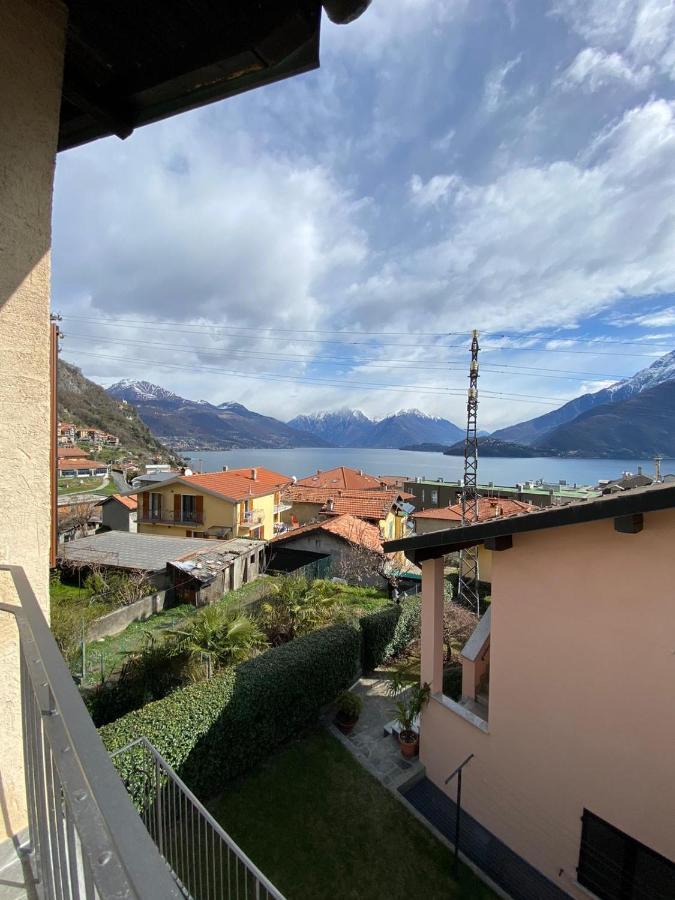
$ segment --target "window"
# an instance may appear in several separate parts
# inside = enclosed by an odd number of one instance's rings
[[[431,492],[431,504],[434,506],[438,506],[438,490],[436,489],[432,489]]]
[[[181,521],[186,522],[196,522],[196,496],[183,494],[185,495],[181,495]]]
[[[152,492],[150,494],[150,514],[151,518],[161,518],[162,504],[162,496],[160,493]]]
[[[675,863],[662,856],[585,809],[582,819],[582,834],[577,879],[579,883],[603,900],[640,900],[675,897]]]

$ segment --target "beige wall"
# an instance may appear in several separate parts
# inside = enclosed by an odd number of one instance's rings
[[[587,895],[575,886],[582,812],[584,807],[669,858],[675,859],[673,752],[675,747],[675,642],[675,601],[673,597],[675,511],[647,513],[643,532],[633,535],[615,533],[612,520],[514,536],[514,549],[494,554],[490,673],[489,724],[484,732],[434,697],[422,717],[421,758],[431,779],[442,789],[447,774],[471,752],[476,754],[464,772],[463,804],[469,813],[566,891],[579,899]],[[423,672],[429,681],[434,673],[433,650],[439,643],[431,625],[435,609],[431,592],[434,561],[422,564],[427,584],[423,593]]]
[[[48,576],[50,531],[49,428],[49,320],[51,203],[59,111],[65,25],[65,7],[50,0],[6,0],[2,3],[0,35],[0,302],[0,493],[3,502],[0,520],[0,562],[23,566],[42,605],[48,611]],[[18,647],[13,616],[0,613],[0,839],[25,826],[25,799],[21,761]],[[6,578],[0,581],[0,598],[11,601],[12,591]]]

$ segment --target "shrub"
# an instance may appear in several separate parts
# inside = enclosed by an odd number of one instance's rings
[[[362,666],[364,671],[373,671],[386,657],[386,648],[393,639],[401,611],[401,606],[391,603],[379,610],[361,617],[359,623],[362,635]]]
[[[112,752],[143,735],[151,742],[198,795],[211,797],[231,779],[248,770],[280,744],[292,737],[317,718],[319,712],[357,677],[361,639],[358,630],[347,624],[338,624],[312,633],[270,650],[204,682],[193,684],[103,727],[100,733],[105,745]],[[142,803],[142,775],[132,752],[116,758],[115,763],[138,806]]]
[[[361,713],[363,706],[363,701],[361,697],[353,692],[349,691],[344,691],[337,699],[336,704],[338,713],[345,719],[349,721],[354,721],[358,719]]]
[[[328,582],[316,582],[312,585],[304,578],[282,577],[275,580],[260,607],[257,616],[258,622],[271,644],[279,645],[336,621],[347,618],[339,600],[338,592],[327,588]]]
[[[460,699],[462,691],[462,665],[450,665],[444,669],[443,676],[443,694],[456,701]]]
[[[414,641],[419,639],[421,634],[421,596],[417,594],[404,601],[400,607],[400,614],[391,640],[385,648],[385,658],[397,657]]]

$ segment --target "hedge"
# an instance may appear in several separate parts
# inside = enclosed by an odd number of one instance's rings
[[[392,603],[374,612],[362,616],[359,621],[362,637],[362,666],[364,672],[373,671],[387,656],[386,649],[394,636],[401,611],[401,606]]]
[[[421,595],[417,594],[405,600],[401,605],[399,617],[391,640],[385,648],[385,658],[396,657],[414,640],[420,637],[421,629]]]
[[[242,774],[268,755],[277,746],[295,735],[317,718],[320,710],[353,682],[358,673],[362,637],[352,625],[338,624],[314,632],[272,649],[212,679],[180,689],[163,699],[149,704],[99,729],[106,748],[112,752],[143,735],[150,741],[197,795],[212,797],[232,778]],[[116,757],[115,763],[134,801],[139,805],[143,802],[143,776],[138,765],[138,755],[131,752]]]

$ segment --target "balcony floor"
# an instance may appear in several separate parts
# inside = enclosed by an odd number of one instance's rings
[[[32,874],[28,862],[17,855],[10,853],[7,857],[3,855],[0,861],[0,866],[4,865],[0,870],[0,900],[39,900]]]

